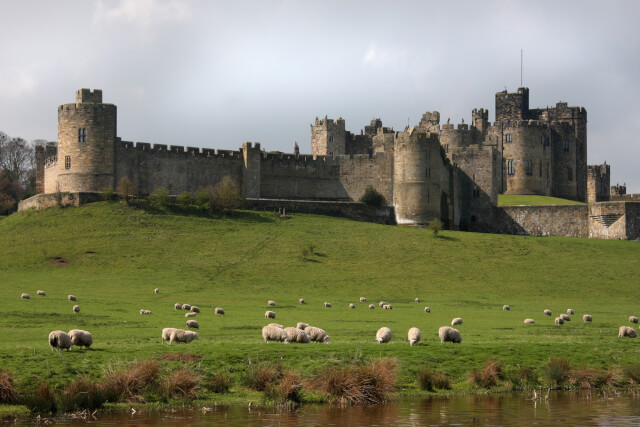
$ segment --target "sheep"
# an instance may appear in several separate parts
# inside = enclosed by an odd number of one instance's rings
[[[555,324],[558,325],[563,325],[564,323],[564,319],[561,317],[556,317],[554,321]]]
[[[173,329],[169,336],[169,344],[171,345],[174,341],[177,343],[183,343],[187,344],[194,340],[200,339],[197,333],[189,330]]]
[[[174,305],[174,309],[177,310],[182,310],[182,305],[178,303],[177,303],[175,304]]]
[[[552,316],[552,311],[547,309],[546,308],[543,312],[544,314],[548,316]]]
[[[574,310],[570,308],[568,309],[567,310],[567,315],[571,315],[575,314]]]
[[[319,342],[323,342],[326,344],[330,344],[330,338],[323,329],[311,326],[307,326],[304,330],[308,335],[312,341]]]
[[[200,313],[200,311],[199,307],[195,306],[191,306],[190,311],[196,313]]]
[[[75,296],[73,295],[68,295],[68,300],[71,301],[75,301],[77,300]]]
[[[306,323],[302,322],[298,322],[296,326],[297,330],[298,329],[304,330],[306,327],[310,326]]]
[[[267,343],[271,340],[272,341],[276,341],[283,342],[288,345],[289,341],[289,337],[286,332],[283,328],[279,328],[272,325],[267,325],[262,328],[262,335],[264,339],[265,343]]]
[[[191,309],[191,305],[189,304],[183,304],[182,307],[183,310],[187,310],[187,311]]]
[[[306,344],[311,342],[310,338],[307,333],[303,330],[298,328],[290,327],[284,328],[284,329],[288,336],[291,343],[301,343]]]
[[[533,324],[535,323],[534,319],[533,319],[528,318],[524,320],[524,323],[527,324]]]
[[[584,314],[583,317],[583,322],[592,322],[592,316],[588,314]]]
[[[169,341],[170,339],[171,332],[177,328],[164,328],[162,331],[162,343],[166,342],[164,341]]]
[[[510,306],[508,305],[503,305],[503,309],[504,311],[508,311],[510,310]]]
[[[354,304],[352,303],[350,303],[349,306],[350,309],[354,309],[356,308]]]
[[[365,297],[360,297],[360,302],[367,302],[367,298]]]
[[[199,329],[199,323],[195,320],[189,319],[191,320],[187,320],[186,323],[187,328],[192,328]]]
[[[565,321],[570,321],[571,319],[569,315],[563,313],[563,314],[560,315],[560,319],[561,318]]]
[[[271,326],[276,327],[282,329],[284,329],[284,326],[280,324],[275,323],[271,323],[266,326]]]
[[[373,304],[369,304],[369,309],[375,309],[375,305]]]
[[[383,304],[383,309],[388,310],[392,310],[393,308],[391,304],[385,304],[384,306]]]
[[[414,327],[413,327],[409,329],[408,334],[408,338],[410,345],[411,346],[412,346],[418,343],[421,339],[421,332],[418,328]]]
[[[265,319],[275,319],[276,317],[276,316],[275,312],[271,311],[266,311],[265,314]]]
[[[276,306],[276,302],[272,300],[269,300],[268,303],[269,306]]]
[[[455,318],[451,321],[451,325],[453,326],[458,325],[462,325],[463,321],[462,318]]]
[[[379,305],[379,306],[381,309],[384,305],[388,304],[384,301],[380,301],[378,305]]]
[[[223,308],[219,307],[215,307],[214,312],[217,316],[217,314],[224,315],[225,315],[225,312]]]
[[[140,310],[140,315],[150,315],[153,313],[149,310],[143,309]]]
[[[37,290],[37,295],[42,296],[46,296],[46,293],[45,292],[41,290]]]
[[[196,314],[198,313],[192,312],[187,312],[186,314],[185,312],[185,317],[196,317]]]
[[[462,337],[458,330],[448,326],[444,326],[439,328],[439,332],[438,332],[441,342],[442,343],[446,342],[461,343]]]
[[[418,303],[422,302],[421,301],[421,299],[417,297],[416,299],[415,297],[415,302]]]
[[[324,302],[324,307],[329,308],[333,307],[332,306],[332,304],[328,302]]]
[[[30,295],[26,293],[22,293],[21,295],[21,299],[30,299]]]
[[[79,313],[80,310],[79,305],[74,305],[72,309],[74,313]]]
[[[155,294],[159,294],[159,288],[155,288],[154,291]]]
[[[637,333],[633,328],[626,326],[622,326],[619,328],[619,332],[618,337],[624,337],[635,338],[637,337]]]
[[[385,343],[389,342],[392,338],[392,330],[387,327],[382,327],[377,331],[376,336],[376,340],[380,343]]]
[[[304,305],[306,303],[304,299],[302,298],[299,299],[299,304]]]
[[[431,311],[430,307],[425,307],[424,310],[426,313],[430,313]]]
[[[75,329],[71,329],[68,333],[71,339],[72,345],[75,345],[79,347],[84,347],[87,349],[92,345],[93,341],[93,337],[91,333],[87,331],[83,330]]]
[[[60,330],[56,330],[49,333],[49,344],[53,352],[54,347],[56,349],[62,349],[62,350],[66,349],[67,351],[71,349],[73,344],[71,338],[68,334]]]
[[[638,324],[638,317],[634,316],[630,316],[629,318],[629,322],[632,323]]]

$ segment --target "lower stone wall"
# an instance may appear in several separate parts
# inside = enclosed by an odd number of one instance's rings
[[[249,209],[269,211],[277,212],[281,209],[285,209],[286,213],[310,213],[314,214],[344,217],[359,221],[371,222],[390,225],[395,224],[395,216],[393,207],[377,208],[358,203],[348,202],[320,201],[290,200],[280,199],[246,199],[246,207]]]
[[[621,202],[604,202],[593,204],[589,206],[589,238],[595,238],[606,239],[633,240],[640,239],[640,202]]]
[[[88,192],[81,192],[67,193],[39,194],[19,202],[18,207],[18,211],[22,211],[28,209],[34,209],[38,210],[55,207],[76,206],[97,201],[102,200],[102,196],[98,193]]]
[[[523,235],[544,236],[583,237],[589,237],[589,205],[554,205],[532,206],[513,206],[497,207],[494,216],[494,233]]]

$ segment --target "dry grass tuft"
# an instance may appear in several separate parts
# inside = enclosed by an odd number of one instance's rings
[[[34,391],[23,396],[22,403],[31,411],[35,413],[55,413],[57,410],[57,406],[54,391],[47,383],[41,382]]]
[[[250,389],[258,391],[265,391],[270,386],[283,376],[282,367],[278,364],[271,365],[269,364],[265,363],[259,366],[254,364],[251,364],[242,380],[244,386]]]
[[[568,380],[568,384],[585,389],[598,388],[606,385],[609,386],[616,386],[615,373],[612,369],[606,370],[598,370],[585,367],[580,368],[575,370],[570,370],[567,375]]]
[[[496,386],[502,377],[502,366],[501,362],[496,360],[491,359],[486,361],[481,371],[473,370],[470,374],[470,381],[476,385],[482,387],[486,388],[490,388]]]
[[[15,404],[18,399],[17,391],[15,389],[13,376],[10,372],[6,371],[0,371],[0,403],[9,404]]]
[[[557,385],[559,385],[566,381],[571,367],[568,361],[563,357],[558,357],[560,358],[551,359],[548,363],[546,370],[546,374],[549,379]]]
[[[104,390],[101,385],[91,381],[89,378],[83,376],[70,383],[64,390],[59,397],[59,404],[58,410],[66,413],[71,412],[77,412],[86,409],[92,410],[100,408],[108,400]]]
[[[434,389],[448,389],[451,387],[449,378],[445,375],[441,373],[436,372],[431,366],[427,366],[417,374],[417,382],[421,390],[434,391]]]
[[[165,398],[186,399],[195,397],[200,386],[201,378],[196,372],[186,367],[182,367],[171,372],[168,377],[164,378],[160,385],[160,394]]]
[[[156,384],[161,365],[160,362],[150,359],[139,361],[135,361],[125,367],[117,367],[111,366],[107,368],[104,374],[104,378],[101,384],[107,399],[112,402],[117,402],[124,399],[134,401],[140,401],[140,394],[144,393],[145,389],[150,386]]]
[[[227,376],[219,372],[211,377],[206,378],[202,385],[208,390],[214,393],[228,393],[231,386],[231,379],[228,374]]]

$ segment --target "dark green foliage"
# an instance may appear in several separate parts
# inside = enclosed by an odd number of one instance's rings
[[[101,196],[103,200],[108,201],[113,200],[115,194],[112,188],[106,188],[101,192]]]
[[[431,366],[428,366],[418,372],[416,379],[420,389],[428,391],[433,391],[436,389],[450,389],[450,381],[447,376],[434,370]]]
[[[428,229],[432,231],[434,236],[438,236],[438,233],[443,230],[444,225],[438,218],[434,218],[427,226],[427,230]]]
[[[230,376],[217,372],[213,376],[205,378],[202,385],[205,389],[214,393],[228,393],[231,386],[232,381]]]
[[[359,199],[359,203],[365,204],[369,206],[378,207],[382,207],[387,206],[387,202],[383,195],[376,190],[373,186],[368,186],[365,190],[363,196]]]
[[[194,198],[189,191],[184,191],[179,195],[177,196],[176,201],[180,206],[187,207],[192,204],[194,203]]]
[[[156,208],[160,208],[167,207],[170,201],[170,196],[169,192],[166,187],[159,187],[150,194],[148,198],[150,205]]]
[[[26,393],[23,397],[20,403],[24,404],[29,410],[35,413],[53,413],[57,412],[57,403],[54,389],[50,387],[46,382],[41,382],[35,390]]]
[[[207,187],[209,207],[211,212],[216,212],[226,214],[240,208],[244,205],[244,199],[242,195],[241,190],[231,179],[230,177],[224,177],[221,182],[213,186]]]

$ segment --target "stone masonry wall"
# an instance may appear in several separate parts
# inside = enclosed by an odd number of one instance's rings
[[[494,228],[489,231],[504,234],[512,234],[542,236],[589,237],[589,227],[588,223],[589,205],[558,205],[536,206],[505,206],[496,208]]]

